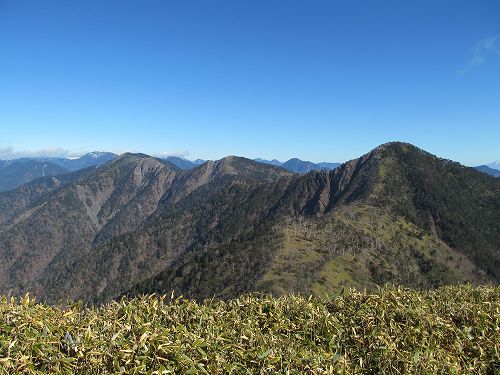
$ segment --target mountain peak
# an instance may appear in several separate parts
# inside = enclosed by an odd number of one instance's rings
[[[119,156],[119,159],[123,159],[128,158],[132,159],[135,158],[139,158],[143,159],[148,158],[154,158],[151,156],[143,153],[139,153],[125,152]]]
[[[248,179],[256,181],[270,181],[282,176],[292,176],[289,172],[281,168],[271,165],[265,164],[243,157],[231,155],[215,161],[209,161],[195,168],[195,170],[205,170],[212,176],[236,175],[245,179]]]
[[[97,159],[102,157],[104,156],[113,155],[115,155],[109,152],[97,151],[92,151],[94,152],[90,152],[82,156],[83,157],[88,157],[93,159]]]
[[[230,155],[216,161],[209,161],[208,163],[213,165],[215,169],[222,170],[230,174],[235,174],[239,171],[242,171],[249,168],[253,168],[251,167],[258,162],[246,158],[233,155]]]
[[[417,147],[412,144],[406,142],[398,141],[392,141],[381,144],[374,149],[371,151],[388,150],[396,150],[406,152],[410,150],[417,150],[424,151]]]
[[[389,156],[393,157],[397,159],[410,157],[408,155],[414,155],[411,157],[415,157],[418,155],[433,157],[439,159],[443,161],[449,162],[449,160],[440,158],[412,144],[405,142],[396,141],[392,141],[380,145],[375,148],[365,155],[364,154],[363,158],[369,157],[368,158],[374,157],[377,159],[383,158]]]
[[[500,159],[498,160],[497,160],[493,162],[486,165],[488,167],[498,170],[500,170]]]
[[[309,161],[304,161],[300,159],[296,158],[293,158],[283,163],[281,167],[293,172],[297,173],[301,173],[301,174],[309,172],[313,170],[319,170],[323,169],[319,166]]]

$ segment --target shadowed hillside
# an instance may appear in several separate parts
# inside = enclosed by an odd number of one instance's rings
[[[4,162],[0,167],[0,192],[10,190],[29,182],[39,177],[48,176],[54,176],[66,173],[69,170],[52,163],[32,160],[17,160],[10,162]]]

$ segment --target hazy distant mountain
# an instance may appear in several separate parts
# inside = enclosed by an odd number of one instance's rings
[[[54,164],[58,165],[70,171],[74,171],[86,168],[93,166],[98,166],[103,164],[117,157],[115,153],[94,151],[86,154],[80,157],[81,158],[71,159],[59,157],[43,157],[35,158],[32,160],[45,161],[50,162]]]
[[[493,169],[500,170],[500,159],[496,161],[486,165],[488,167]]]
[[[191,161],[187,159],[179,157],[173,156],[167,156],[169,157],[164,157],[163,160],[166,160],[172,163],[182,170],[187,170],[192,169],[206,162],[206,160],[198,159]]]
[[[75,159],[70,159],[59,157],[42,157],[30,158],[26,157],[18,159],[4,161],[0,161],[0,191],[12,189],[31,181],[36,178],[46,176],[52,176],[57,175],[71,171],[75,171],[94,166],[99,166],[115,158],[115,154],[107,152],[92,152]]]
[[[500,170],[491,168],[486,165],[481,165],[474,168],[480,171],[495,177],[500,177]]]
[[[340,163],[322,162],[318,163],[316,163],[318,166],[324,169],[328,170],[332,170],[336,168],[342,164]]]
[[[292,172],[304,174],[312,170],[333,170],[341,164],[339,163],[332,163],[326,162],[318,163],[314,163],[307,161],[303,161],[297,158],[293,158],[284,163],[279,161],[275,159],[271,160],[256,158],[255,161],[262,163],[281,167],[286,169]]]
[[[262,163],[277,166],[282,166],[283,162],[281,162],[275,159],[271,160],[268,160],[260,158],[253,159],[260,163]]]
[[[316,164],[308,161],[303,161],[297,158],[293,158],[281,164],[281,167],[293,172],[297,173],[301,173],[301,174],[309,172],[313,170],[321,170],[325,169]]]
[[[32,160],[15,160],[11,161],[5,161],[0,164],[0,191],[4,191],[12,189],[31,181],[36,178],[46,176],[53,176],[69,172],[66,168],[61,167],[52,163],[48,162]]]
[[[162,159],[169,161],[178,167],[183,170],[193,169],[196,165],[195,163],[189,160],[179,157],[173,156],[169,156]]]
[[[86,154],[79,158],[70,160],[69,167],[70,171],[74,171],[94,166],[98,166],[103,164],[116,158],[117,156],[116,154],[108,152],[100,152],[94,151],[96,152],[91,152]]]
[[[387,282],[422,288],[457,282],[500,282],[500,180],[448,160],[438,158],[409,144],[388,143],[357,159],[350,161],[331,171],[316,171],[299,176],[280,168],[237,157],[208,162],[189,170],[181,170],[169,162],[143,155],[125,154],[102,166],[59,176],[42,178],[0,195],[0,293],[18,295],[30,291],[40,298],[55,301],[68,298],[99,302],[127,294],[174,291],[187,297],[201,299],[212,297],[227,298],[248,292],[295,293],[323,295],[351,286],[370,289]]]

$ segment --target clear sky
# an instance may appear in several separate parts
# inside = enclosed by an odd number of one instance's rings
[[[500,159],[500,0],[338,1],[204,0],[194,1],[124,0],[46,1],[0,0],[0,159],[32,153],[75,155],[94,150],[145,152],[149,154],[178,154],[191,158],[216,159],[231,154],[284,160],[294,157],[314,161],[342,161],[359,156],[379,144],[393,140],[407,141],[436,154],[471,166]]]

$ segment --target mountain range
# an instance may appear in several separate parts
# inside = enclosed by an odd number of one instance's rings
[[[500,169],[496,169],[488,166],[489,165],[483,165],[475,167],[477,170],[490,175],[494,177],[500,177]],[[500,165],[499,166],[500,168]]]
[[[487,166],[493,169],[500,170],[500,159],[498,160],[493,162],[486,165]]]
[[[329,163],[331,162],[313,163],[308,161],[304,161],[297,158],[293,158],[285,162],[281,162],[275,159],[269,160],[258,158],[254,159],[254,161],[265,164],[281,167],[289,171],[303,174],[315,170],[321,170],[325,171],[334,169],[340,165],[340,163]],[[207,161],[199,159],[192,161],[180,157],[168,156],[163,159],[169,161],[181,169],[186,170],[195,168]]]
[[[22,158],[10,160],[0,160],[0,192],[13,189],[19,186],[29,182],[39,177],[48,176],[53,176],[94,166],[99,166],[117,157],[117,155],[107,152],[92,152],[75,159],[71,159],[59,157],[50,157]]]
[[[314,170],[323,171],[333,170],[342,163],[333,163],[327,162],[317,163],[313,163],[309,161],[304,161],[297,158],[293,158],[283,163],[275,159],[269,160],[259,158],[255,159],[255,161],[262,163],[281,167],[289,171],[302,174],[307,173]]]
[[[34,159],[42,162],[48,162],[57,165],[70,171],[75,171],[93,166],[98,166],[103,164],[117,157],[117,155],[113,153],[109,152],[103,152],[95,151],[86,154],[80,157],[75,159],[71,159],[59,157],[41,157]]]
[[[2,162],[0,165],[0,192],[13,189],[34,179],[39,177],[56,175],[68,172],[68,170],[52,163],[41,162],[33,160],[16,160],[11,162]]]
[[[0,192],[12,189],[39,177],[52,175],[53,176],[71,171],[75,171],[93,166],[99,166],[117,157],[113,152],[91,152],[77,159],[71,159],[59,157],[48,157],[24,158],[9,160],[0,160]],[[328,162],[314,163],[296,158],[292,158],[285,162],[282,162],[275,159],[269,160],[258,158],[253,160],[262,163],[281,167],[291,172],[303,174],[314,170],[321,171],[328,171],[336,168],[341,164]],[[170,162],[182,170],[194,169],[208,160],[197,159],[193,161],[181,157],[173,156],[168,156],[161,158]],[[477,170],[495,177],[500,177],[500,162],[496,162],[489,164],[475,167]]]
[[[0,192],[12,189],[31,181],[36,178],[46,176],[53,176],[94,166],[99,166],[107,162],[116,158],[116,154],[108,152],[91,152],[79,158],[71,159],[60,157],[50,157],[22,158],[10,160],[0,160]],[[261,162],[268,164],[273,164],[297,173],[306,173],[312,170],[330,170],[335,168],[340,163],[320,163],[316,164],[295,158],[283,163],[276,160],[270,161],[262,159],[255,159]],[[192,161],[184,158],[173,156],[168,156],[163,158],[183,170],[192,169],[206,162],[206,160],[198,159]]]
[[[169,161],[170,162],[179,168],[183,170],[193,169],[194,168],[206,162],[206,160],[199,159],[193,160],[195,161],[188,160],[184,158],[175,156],[168,156],[162,159]]]
[[[335,293],[346,287],[373,289],[387,282],[419,288],[428,288],[452,283],[498,284],[500,277],[500,180],[446,159],[442,159],[406,143],[392,142],[379,147],[330,171],[312,171],[306,174],[293,173],[283,168],[234,156],[207,162],[190,169],[182,169],[169,161],[142,154],[124,154],[96,168],[39,178],[17,188],[0,194],[0,294],[19,295],[29,291],[40,299],[53,303],[68,298],[100,303],[124,295],[173,291],[198,300],[214,297],[225,299],[249,292],[316,294]]]

